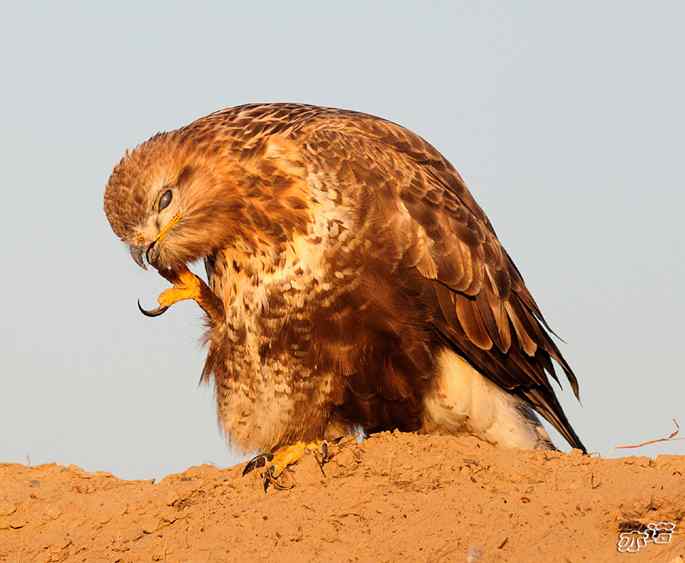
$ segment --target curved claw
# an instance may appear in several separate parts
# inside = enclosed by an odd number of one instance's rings
[[[246,465],[242,473],[243,477],[255,469],[259,467],[263,467],[267,461],[270,461],[274,456],[270,453],[262,453],[252,458]]]
[[[139,299],[137,303],[139,309],[142,314],[148,317],[156,317],[161,315],[167,311],[169,307],[167,306],[160,306],[154,309],[148,310],[144,309],[141,305]]]
[[[272,486],[278,490],[290,490],[296,487],[294,483],[287,484],[282,482],[279,478],[274,475],[275,471],[274,466],[268,467],[263,476],[263,488],[265,493],[267,493],[269,486]]]

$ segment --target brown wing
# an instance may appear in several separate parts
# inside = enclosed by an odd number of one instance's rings
[[[499,241],[488,219],[470,194],[458,172],[431,146],[418,136],[393,123],[362,114],[326,111],[325,118],[310,125],[305,146],[324,156],[327,165],[339,179],[347,179],[346,192],[354,191],[360,214],[360,224],[378,224],[387,236],[396,238],[396,256],[387,256],[392,269],[416,268],[430,287],[434,304],[430,321],[444,342],[468,361],[480,372],[502,387],[524,398],[558,430],[572,446],[585,451],[583,444],[572,428],[555,395],[547,376],[558,380],[551,360],[557,361],[566,375],[577,398],[578,386],[574,373],[550,337],[549,328],[515,265]]]

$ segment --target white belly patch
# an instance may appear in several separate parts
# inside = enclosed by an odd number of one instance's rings
[[[521,399],[507,392],[483,376],[461,357],[454,352],[445,348],[438,354],[436,386],[424,398],[424,417],[423,430],[429,432],[441,431],[454,434],[461,433],[469,433],[475,435],[488,442],[506,447],[530,449],[539,448],[549,448],[551,443],[546,432],[539,422],[526,415]]]

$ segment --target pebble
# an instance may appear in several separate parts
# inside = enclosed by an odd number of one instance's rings
[[[176,491],[171,490],[167,495],[165,501],[167,506],[171,506],[176,502],[179,500],[179,496],[176,492]]]
[[[141,527],[144,533],[149,534],[154,533],[159,527],[159,518],[155,516],[148,516],[150,517],[145,517],[141,523]]]
[[[45,513],[50,519],[55,520],[58,518],[62,515],[62,511],[58,508],[55,506],[51,506],[46,509]]]

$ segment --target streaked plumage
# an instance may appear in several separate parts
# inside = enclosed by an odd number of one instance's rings
[[[438,151],[412,132],[385,120],[356,112],[294,104],[258,104],[226,109],[200,119],[176,131],[156,135],[125,156],[111,175],[105,194],[105,211],[116,235],[136,249],[154,245],[153,263],[161,272],[181,270],[183,263],[204,259],[210,288],[223,306],[223,318],[209,318],[208,351],[202,378],[215,383],[219,421],[235,445],[245,450],[271,450],[299,440],[309,441],[363,427],[368,432],[383,430],[470,432],[505,446],[549,447],[549,442],[529,405],[551,422],[574,447],[585,449],[565,416],[549,382],[555,360],[578,395],[577,378],[551,338],[542,315],[514,263],[499,242],[488,219],[468,191],[460,175]],[[161,194],[172,188],[173,203],[158,213]],[[155,243],[166,224],[173,226]]]

